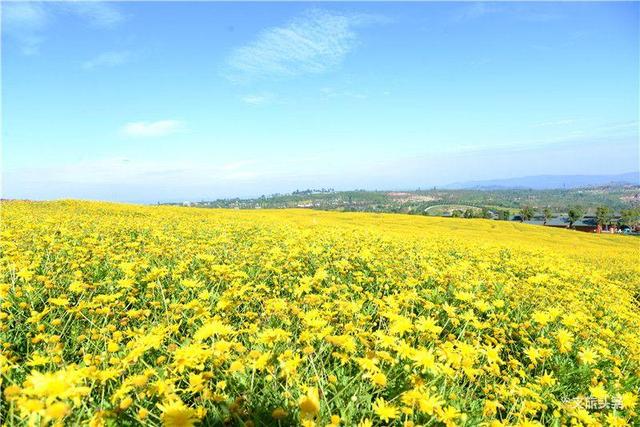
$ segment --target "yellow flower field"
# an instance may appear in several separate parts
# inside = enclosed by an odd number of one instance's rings
[[[6,425],[233,425],[421,425],[440,426],[638,425],[640,421],[640,295],[639,238],[597,235],[496,221],[435,218],[397,215],[333,213],[304,210],[243,211],[141,206],[65,201],[48,203],[2,202],[0,293],[1,388],[0,419]]]

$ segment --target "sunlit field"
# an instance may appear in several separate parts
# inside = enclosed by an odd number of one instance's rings
[[[638,425],[640,374],[640,240],[631,237],[588,234],[506,222],[394,215],[333,213],[303,210],[243,211],[139,206],[69,201],[50,203],[2,202],[1,302],[0,323],[2,390],[0,418],[7,425],[194,425],[424,425],[439,426]]]

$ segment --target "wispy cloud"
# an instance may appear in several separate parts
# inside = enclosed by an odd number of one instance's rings
[[[38,54],[39,46],[42,41],[41,31],[45,28],[49,20],[47,12],[42,4],[34,2],[4,2],[2,5],[2,32],[7,35],[18,44],[23,54],[28,55]]]
[[[534,127],[544,127],[563,126],[568,125],[576,123],[576,119],[562,119],[558,120],[554,120],[537,123],[531,126]]]
[[[204,183],[209,186],[212,182],[229,181],[245,181],[250,180],[264,173],[264,168],[258,169],[253,166],[255,162],[247,160],[234,161],[227,163],[219,163],[188,161],[177,159],[172,160],[144,159],[133,159],[122,157],[106,157],[108,158],[87,159],[46,167],[24,168],[13,169],[5,172],[13,178],[23,182],[43,182],[48,180],[53,183],[70,183],[94,184],[101,183],[114,185],[119,184],[137,185],[142,183],[175,185],[175,183],[189,184]]]
[[[640,132],[640,123],[636,120],[632,120],[630,121],[626,121],[609,123],[596,127],[597,131],[616,132],[626,132],[637,137]]]
[[[28,1],[14,1],[2,3],[2,32],[15,42],[24,55],[33,55],[39,53],[40,48],[46,37],[46,32],[59,16],[72,15],[93,27],[102,28],[112,28],[124,20],[124,15],[112,4],[96,1],[84,1],[70,0],[62,2]]]
[[[129,60],[130,56],[130,52],[126,51],[111,51],[102,53],[82,63],[82,68],[89,70],[96,68],[103,67],[113,67],[121,65],[125,63]]]
[[[347,89],[338,89],[331,87],[324,87],[319,90],[321,94],[324,99],[343,98],[347,98],[358,99],[363,100],[368,98],[368,95],[364,93]]]
[[[246,104],[254,106],[259,106],[269,104],[273,102],[274,98],[273,94],[267,93],[262,93],[258,94],[248,94],[241,97],[241,101]]]
[[[502,9],[499,9],[497,4],[491,3],[478,2],[463,5],[457,12],[454,17],[454,20],[459,21],[467,21],[476,19],[499,12]]]
[[[227,60],[230,71],[227,77],[233,81],[247,81],[271,77],[289,77],[298,75],[323,73],[341,64],[348,53],[358,45],[357,29],[367,25],[386,21],[383,17],[360,14],[346,14],[324,10],[313,9],[294,19],[286,25],[266,29],[252,42],[236,49]]]
[[[245,167],[255,165],[257,162],[254,160],[241,160],[237,161],[231,162],[222,165],[221,169],[228,172],[232,171],[236,171]]]
[[[121,23],[125,18],[118,8],[107,2],[97,1],[71,0],[60,3],[60,7],[64,8],[64,10],[80,18],[92,26],[103,28],[111,28]]]
[[[163,137],[175,133],[184,128],[184,123],[177,120],[159,120],[161,121],[147,122],[142,121],[140,122],[133,122],[125,124],[121,130],[124,135],[132,137],[150,138],[151,137]]]
[[[457,22],[465,22],[483,18],[489,16],[498,14],[512,18],[519,21],[532,22],[536,23],[553,21],[562,17],[554,8],[554,5],[549,3],[541,4],[516,3],[512,4],[508,3],[484,2],[475,2],[462,5],[454,14],[453,20]]]

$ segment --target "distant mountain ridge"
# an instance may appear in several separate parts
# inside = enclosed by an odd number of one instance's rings
[[[621,184],[627,184],[640,185],[640,172],[631,172],[627,173],[610,175],[546,175],[530,176],[502,179],[484,180],[452,183],[443,187],[444,189],[475,189],[479,190],[504,189],[536,189],[534,190],[573,188]]]

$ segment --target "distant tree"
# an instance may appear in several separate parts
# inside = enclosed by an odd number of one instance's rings
[[[584,209],[580,206],[575,206],[571,208],[570,208],[568,212],[569,223],[569,227],[572,228],[574,223],[581,219],[584,214]]]
[[[452,217],[457,218],[459,218],[463,216],[463,211],[459,210],[460,209],[456,209],[452,211]]]
[[[528,206],[524,206],[520,211],[521,221],[527,221],[531,219],[534,215],[535,211],[532,207]]]
[[[599,206],[596,210],[596,220],[598,224],[604,227],[608,227],[613,217],[613,211],[607,206]]]
[[[464,212],[463,216],[465,217],[463,218],[474,218],[474,210],[470,208],[467,208]]]
[[[625,209],[621,211],[621,223],[631,228],[634,228],[640,224],[640,206],[635,208]]]
[[[553,217],[553,213],[551,209],[549,207],[545,207],[542,212],[544,217],[544,225],[546,225],[549,219],[550,219]]]
[[[491,219],[492,217],[492,213],[488,209],[483,207],[481,210],[481,217],[487,219]]]

